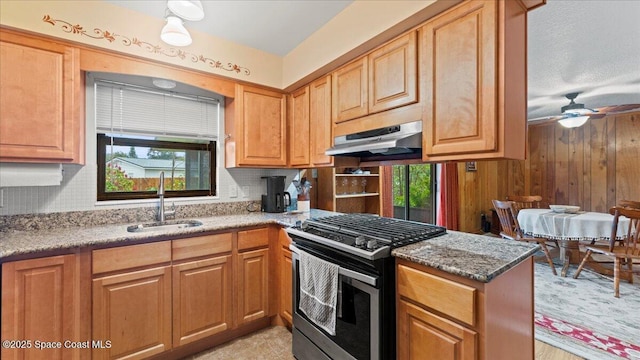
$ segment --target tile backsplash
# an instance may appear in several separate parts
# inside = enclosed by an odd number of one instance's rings
[[[97,169],[95,164],[88,164],[84,166],[72,165],[63,165],[64,172],[63,183],[59,186],[19,187],[11,187],[3,188],[0,216],[9,215],[48,213],[143,207],[157,207],[156,199],[148,200],[117,202],[113,201],[100,204],[96,201],[97,192],[96,187],[96,175]],[[175,202],[177,207],[181,204],[195,204],[220,203],[242,201],[260,201],[261,195],[266,192],[266,181],[260,177],[277,175],[286,176],[286,184],[289,185],[298,173],[296,169],[227,169],[219,166],[218,173],[217,196],[192,199],[167,199],[167,203]],[[237,197],[230,197],[229,190],[231,185],[235,185],[237,192]]]

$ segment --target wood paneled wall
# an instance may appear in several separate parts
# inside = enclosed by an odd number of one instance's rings
[[[605,212],[622,199],[640,200],[640,112],[605,116],[599,119],[590,119],[585,126],[569,130],[554,122],[529,126],[527,160],[478,161],[476,172],[466,172],[464,163],[458,164],[460,199],[460,230],[468,232],[480,232],[480,214],[485,213],[490,219],[491,199],[504,199],[508,194],[541,195],[546,204],[564,204],[577,205],[587,211]]]

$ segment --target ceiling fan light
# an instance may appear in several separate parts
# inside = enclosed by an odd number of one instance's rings
[[[175,16],[166,16],[167,24],[163,28],[161,32],[161,40],[170,45],[177,46],[187,46],[192,43],[192,39],[189,33],[183,25],[183,23],[181,19]]]
[[[558,121],[563,127],[568,128],[574,128],[579,127],[585,124],[589,118],[589,116],[588,115],[576,116],[571,116],[567,118],[559,120]]]
[[[168,0],[167,6],[171,12],[180,17],[186,20],[191,21],[198,21],[204,19],[204,12],[203,7],[201,1],[197,0]]]

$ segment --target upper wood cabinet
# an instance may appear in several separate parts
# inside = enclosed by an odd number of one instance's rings
[[[352,62],[335,71],[332,75],[332,118],[334,123],[340,123],[352,119],[364,116],[368,113],[368,97],[367,93],[368,83],[368,62],[366,56]]]
[[[288,96],[288,132],[289,154],[288,161],[290,167],[324,167],[333,165],[333,157],[325,155],[325,151],[330,148],[332,143],[331,105],[331,76],[325,76],[294,92]]]
[[[308,86],[306,86],[289,95],[288,118],[288,125],[289,165],[294,166],[308,166],[310,163],[310,131],[309,108],[310,91]]]
[[[333,91],[332,95],[333,105],[332,120],[337,124],[349,120],[401,106],[410,104],[418,101],[417,85],[417,69],[416,32],[412,31],[375,50],[367,55],[344,66],[333,73]]]
[[[374,113],[413,103],[418,102],[417,81],[417,68],[416,31],[412,31],[404,35],[374,51],[368,55],[369,86],[368,97],[368,113]]]
[[[424,95],[423,160],[430,161],[492,158],[511,158],[524,159],[526,124],[526,9],[517,1],[487,1],[465,2],[426,23],[422,30],[421,82]]]
[[[331,147],[333,142],[332,135],[331,110],[331,76],[329,75],[315,81],[310,84],[310,109],[309,114],[311,146],[311,166],[316,167],[333,165],[333,157],[325,154],[325,151]]]
[[[286,156],[286,98],[284,94],[279,92],[238,84],[236,88],[236,97],[227,103],[225,109],[225,129],[227,133],[225,144],[226,156],[226,167],[283,167],[287,165]]]
[[[81,357],[80,352],[85,350],[64,347],[60,349],[36,349],[34,341],[62,342],[66,340],[75,341],[83,341],[89,339],[80,332],[81,320],[79,259],[77,255],[63,255],[58,256],[2,263],[2,317],[1,334],[2,340],[25,341],[23,348],[14,348],[3,346],[0,352],[1,359],[76,359]]]
[[[83,164],[85,160],[83,102],[84,96],[83,81],[80,69],[80,53],[78,49],[61,44],[15,33],[0,29],[0,162],[47,162]]]

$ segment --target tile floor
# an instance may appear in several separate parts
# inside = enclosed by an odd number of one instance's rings
[[[291,344],[292,338],[291,334],[287,328],[280,326],[272,326],[229,342],[187,358],[190,360],[242,360],[246,359],[257,360],[294,360],[291,350]]]

